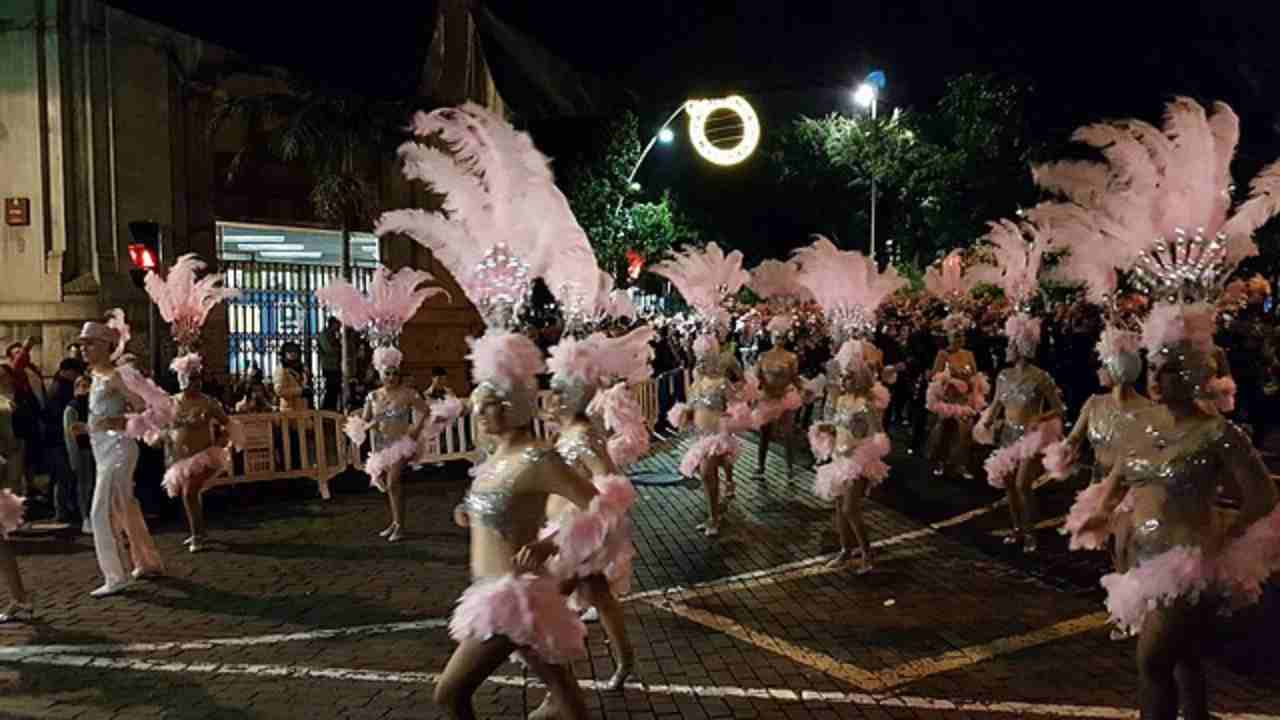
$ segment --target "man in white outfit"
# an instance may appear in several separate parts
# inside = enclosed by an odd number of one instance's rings
[[[121,541],[127,536],[133,580],[163,572],[163,563],[150,535],[134,492],[133,476],[139,453],[136,441],[125,436],[126,412],[132,399],[117,371],[113,355],[120,337],[115,330],[101,323],[89,322],[84,325],[79,339],[92,377],[89,419],[87,426],[97,468],[97,475],[90,515],[96,553],[105,583],[89,594],[95,597],[104,597],[122,592],[130,583],[130,575],[126,573]]]

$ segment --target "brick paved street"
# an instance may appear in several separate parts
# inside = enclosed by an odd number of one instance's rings
[[[993,533],[1006,518],[999,510],[932,529],[888,506],[910,509],[904,494],[889,488],[869,508],[869,526],[878,545],[878,570],[867,576],[822,568],[835,543],[828,510],[812,495],[810,471],[785,479],[780,457],[772,457],[767,479],[751,478],[755,447],[745,447],[738,466],[738,494],[722,537],[710,541],[692,528],[702,515],[702,493],[687,483],[669,483],[680,453],[675,443],[635,468],[641,499],[635,516],[640,555],[626,617],[637,651],[637,674],[624,693],[597,689],[612,670],[601,628],[591,625],[590,662],[576,666],[595,716],[613,718],[1131,718],[1136,685],[1131,642],[1111,642],[1102,623],[1100,597],[1078,571],[1064,581],[1033,571],[1038,560],[1004,555]],[[383,498],[354,481],[339,483],[333,501],[279,497],[244,508],[210,497],[215,549],[201,556],[178,552],[184,529],[174,521],[158,526],[157,539],[169,565],[169,577],[139,584],[122,597],[97,602],[86,595],[99,582],[89,540],[31,534],[17,542],[25,577],[36,593],[39,617],[33,625],[0,627],[0,715],[27,718],[433,718],[441,715],[430,702],[432,678],[453,647],[442,622],[467,581],[467,537],[449,518],[466,485],[465,465],[421,475],[410,487],[411,537],[391,547],[374,535],[387,523]],[[1280,718],[1279,674],[1216,660],[1210,670],[1214,707],[1225,718]],[[518,665],[506,665],[477,695],[480,716],[518,718],[540,701],[542,691],[526,681]],[[911,458],[897,457],[889,484],[917,487],[923,470]],[[992,499],[978,492],[974,508]],[[1059,562],[1052,546],[1046,564]]]

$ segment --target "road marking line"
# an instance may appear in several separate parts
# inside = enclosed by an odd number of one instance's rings
[[[1065,515],[1043,520],[1035,524],[1034,529],[1041,530],[1062,525],[1068,516]],[[990,534],[999,537],[1009,536],[1013,534],[1013,530],[1008,528],[991,532]]]
[[[964,668],[999,657],[1094,630],[1107,625],[1108,615],[1104,611],[1074,618],[1019,635],[1009,636],[985,643],[967,646],[932,657],[918,660],[877,672],[887,687],[896,687],[938,674]]]
[[[977,712],[1069,718],[1096,718],[1106,720],[1131,720],[1136,713],[1132,709],[1106,706],[1008,701],[978,702],[916,696],[878,696],[862,692],[824,692],[778,688],[668,684],[650,684],[631,682],[626,684],[626,690],[653,694],[742,699],[772,700],[787,703],[801,702],[864,706],[894,707],[945,712]],[[18,662],[24,664],[113,669],[143,672],[191,673],[301,679],[315,679],[392,684],[435,684],[439,673],[367,670],[347,668],[319,668],[291,665],[241,664],[196,664],[68,655],[46,655],[26,658]],[[487,682],[508,687],[537,687],[540,683],[517,676],[498,675],[489,677]],[[1253,713],[1219,713],[1215,716],[1228,720],[1280,720],[1280,715]],[[606,681],[578,680],[581,687],[589,691],[606,690]]]
[[[334,639],[356,636],[375,635],[447,627],[449,618],[433,618],[424,620],[334,628],[300,632],[251,636],[150,643],[131,643],[88,645],[38,645],[0,648],[0,661],[7,661],[35,655],[66,653],[93,653],[106,654],[163,652],[177,650],[201,650],[222,647],[237,647],[278,644],[288,642]]]
[[[830,656],[747,627],[727,617],[681,603],[660,604],[649,601],[654,606],[726,635],[730,636],[764,650],[780,655],[789,660],[816,670],[864,690],[875,691],[883,689],[885,685],[876,674]]]

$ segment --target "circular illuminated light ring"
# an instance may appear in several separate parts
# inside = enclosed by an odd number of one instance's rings
[[[738,164],[751,155],[758,145],[761,136],[759,120],[753,108],[743,97],[734,95],[726,98],[710,100],[689,100],[685,108],[689,118],[689,132],[695,149],[703,158],[715,164],[725,166]],[[738,115],[743,124],[743,133],[736,146],[724,148],[719,147],[712,143],[706,134],[706,123],[711,114],[720,110],[726,110]]]

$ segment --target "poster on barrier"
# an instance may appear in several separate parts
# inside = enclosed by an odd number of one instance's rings
[[[272,441],[271,421],[265,419],[242,420],[245,438],[244,451],[244,471],[246,475],[271,472],[273,468],[271,445]]]

